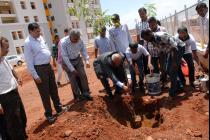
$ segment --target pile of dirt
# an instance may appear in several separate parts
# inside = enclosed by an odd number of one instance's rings
[[[37,140],[57,140],[61,139],[80,140],[137,140],[168,139],[172,140],[204,139],[209,139],[208,126],[209,117],[207,113],[208,111],[208,100],[205,95],[196,93],[197,94],[182,95],[178,96],[174,101],[169,100],[164,95],[155,99],[144,97],[135,98],[134,102],[137,115],[141,116],[142,121],[140,127],[134,128],[130,120],[130,114],[123,105],[120,99],[116,97],[111,100],[109,98],[102,96],[94,96],[94,101],[87,101],[79,102],[69,105],[70,109],[59,117],[54,124],[50,125],[45,121],[42,121],[36,124],[29,132],[30,139]],[[194,103],[199,104],[199,110],[196,108]],[[202,109],[202,112],[198,111]]]

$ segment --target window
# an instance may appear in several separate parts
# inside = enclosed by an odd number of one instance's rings
[[[55,19],[55,17],[53,16],[51,16],[51,20],[54,21]]]
[[[19,39],[24,39],[24,36],[22,31],[19,31],[17,32]]]
[[[49,20],[50,22],[50,17],[49,16],[46,17],[48,22]]]
[[[23,54],[24,52],[24,46],[21,46],[22,50]]]
[[[76,22],[76,27],[79,28],[81,28],[79,26],[79,22]]]
[[[54,32],[56,35],[58,32],[58,31],[55,27]]]
[[[75,26],[74,22],[72,22],[72,23],[72,27],[74,30]]]
[[[26,23],[30,22],[30,20],[28,16],[24,16],[24,19]]]
[[[52,4],[50,2],[48,5],[48,8],[52,8]]]
[[[67,0],[69,4],[70,3],[74,3],[74,0]]]
[[[30,2],[31,6],[32,9],[36,9],[36,7],[35,2]]]
[[[35,22],[39,22],[38,16],[34,16],[34,20]]]
[[[88,33],[88,39],[93,39],[93,33]]]
[[[16,51],[18,55],[22,54],[21,48],[20,47],[16,47]]]
[[[45,3],[43,4],[45,9],[48,9],[47,4]]]
[[[26,6],[25,1],[20,1],[21,7],[22,9],[26,9]]]
[[[13,41],[14,40],[18,40],[17,32],[13,31],[15,32],[12,32]]]

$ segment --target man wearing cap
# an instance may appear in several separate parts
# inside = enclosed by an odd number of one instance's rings
[[[117,51],[123,53],[125,53],[126,49],[128,48],[130,43],[131,43],[131,37],[129,32],[128,27],[126,24],[122,25],[121,26],[120,19],[120,18],[118,14],[114,14],[112,17],[112,22],[114,25],[114,27],[109,30],[110,39],[113,45],[113,47],[111,48],[113,48]]]

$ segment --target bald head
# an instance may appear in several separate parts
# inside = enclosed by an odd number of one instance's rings
[[[114,66],[119,66],[120,65],[122,61],[122,56],[118,53],[114,53],[116,54],[113,54],[111,58]]]

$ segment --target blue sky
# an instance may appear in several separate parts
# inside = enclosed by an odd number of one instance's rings
[[[139,20],[138,12],[137,12],[139,8],[144,6],[145,3],[155,3],[157,8],[157,18],[160,19],[161,19],[166,16],[168,17],[171,14],[169,13],[174,14],[175,12],[175,10],[180,11],[184,9],[184,5],[187,5],[187,7],[194,5],[198,0],[101,0],[102,11],[103,10],[109,10],[108,13],[109,14],[117,13],[119,14],[121,18],[121,22],[124,23],[128,24],[128,25],[130,29],[135,27],[135,19],[137,19]]]

